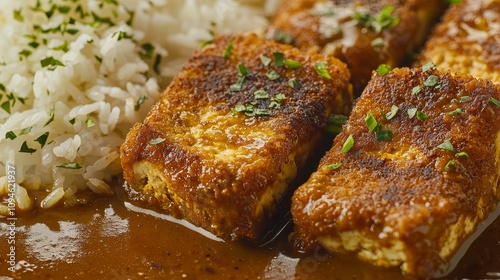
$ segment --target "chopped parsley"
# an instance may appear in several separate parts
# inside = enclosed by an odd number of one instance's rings
[[[151,145],[156,145],[165,141],[167,139],[159,137],[157,138],[155,138],[149,141],[148,143]]]
[[[274,32],[274,34],[273,39],[278,42],[286,44],[290,44],[292,43],[294,39],[293,35],[279,30],[278,30]]]
[[[6,139],[15,140],[13,139],[17,138],[16,134],[12,131],[8,131],[5,136]]]
[[[58,66],[65,66],[62,62],[58,60],[51,56],[46,58],[45,58],[40,61],[41,63],[42,68],[46,68],[51,71],[56,70],[54,69]]]
[[[418,85],[414,87],[413,86],[411,94],[413,95],[417,95],[422,91],[422,87],[419,85]]]
[[[56,166],[60,168],[71,169],[80,169],[84,166],[82,166],[78,163],[66,163],[64,164],[63,164]]]
[[[393,137],[393,132],[390,130],[386,130],[378,129],[380,130],[376,130],[375,135],[376,140],[380,141],[387,140],[391,140]]]
[[[20,148],[19,152],[24,153],[28,153],[32,154],[38,150],[36,149],[35,149],[28,147],[27,143],[28,142],[24,141]]]
[[[224,59],[228,59],[232,49],[233,44],[233,40],[231,40],[233,39],[229,40],[224,51],[223,50],[222,56]]]
[[[445,141],[437,146],[437,148],[442,149],[447,151],[456,152],[455,148],[454,148],[449,139],[446,139]]]
[[[349,135],[345,142],[344,143],[341,150],[342,153],[346,153],[349,152],[354,145],[355,143],[354,139],[352,135]]]
[[[425,114],[425,113],[421,111],[417,111],[417,119],[420,120],[426,120],[430,117],[429,116]]]
[[[299,86],[299,84],[296,78],[292,78],[288,80],[288,85],[292,88],[294,89]]]
[[[422,70],[423,72],[427,72],[428,70],[435,69],[436,67],[436,65],[432,62],[430,62],[422,66]]]
[[[255,99],[269,99],[269,95],[265,90],[261,89],[260,89],[256,91],[255,90],[254,95]]]
[[[301,63],[297,61],[291,60],[286,59],[285,61],[284,59],[284,65],[289,68],[294,68],[294,69],[302,67],[302,63]]]
[[[320,61],[322,62],[317,62],[314,64],[314,68],[319,75],[327,79],[332,79],[332,78],[328,72],[327,67],[327,66],[326,62]]]
[[[284,64],[284,54],[280,52],[274,52],[273,54],[275,61],[275,65],[278,66],[283,66]]]
[[[142,97],[141,95],[134,106],[134,110],[136,111],[140,111],[139,110],[141,106],[145,101],[146,100],[146,96],[142,95]]]
[[[348,117],[344,115],[336,114],[330,114],[328,117],[327,122],[326,131],[336,134],[341,132],[342,130],[342,126],[346,124]]]
[[[462,114],[464,112],[463,109],[459,108],[456,109],[447,113],[449,115],[455,116],[458,115]]]
[[[244,64],[240,62],[237,66],[239,76],[241,76],[245,77],[249,75],[249,72],[247,68]]]
[[[457,167],[457,163],[453,160],[452,160],[448,161],[448,162],[445,167],[445,171],[448,171],[446,172],[450,171],[451,168],[456,169],[457,169],[458,165]]]
[[[391,111],[387,113],[384,115],[385,119],[390,120],[395,117],[399,110],[399,107],[395,105],[392,105],[391,107]]]
[[[85,123],[86,123],[86,124],[88,128],[93,127],[95,126],[95,122],[90,118],[88,118]]]
[[[407,113],[410,119],[411,119],[415,116],[417,112],[417,108],[411,108],[407,110]]]
[[[367,126],[369,131],[371,132],[375,130],[379,125],[375,118],[374,117],[370,111],[365,118],[365,122]]]
[[[268,66],[271,64],[272,60],[272,59],[266,56],[262,55],[259,56],[259,57],[261,61],[262,64],[267,67]]]
[[[497,107],[499,107],[500,105],[500,101],[499,101],[496,99],[492,97],[490,97],[489,102],[490,103]]]
[[[340,162],[332,164],[331,164],[326,167],[330,170],[334,170],[337,169],[342,166],[342,163]]]
[[[378,34],[384,30],[389,29],[397,25],[400,21],[399,17],[391,16],[391,15],[395,7],[388,5],[390,6],[384,6],[377,16],[375,16],[366,11],[356,11],[353,17],[361,26],[368,28]]]
[[[36,139],[34,140],[40,144],[40,145],[42,149],[45,145],[49,135],[49,132],[45,132],[45,133],[41,135]]]
[[[460,97],[460,103],[465,103],[470,101],[471,99],[471,97],[469,96],[464,96]]]
[[[153,56],[155,49],[155,48],[152,44],[148,43],[141,45],[142,50],[140,53],[141,58],[146,59],[151,59]]]
[[[271,80],[275,80],[280,78],[280,75],[274,70],[269,70],[266,74],[267,77]]]
[[[383,64],[381,64],[377,67],[376,72],[380,75],[384,75],[389,74],[392,69],[389,65]]]
[[[243,83],[245,79],[245,76],[239,76],[237,82],[234,84],[230,85],[230,89],[233,91],[240,91],[242,89]]]
[[[430,75],[424,83],[425,86],[432,87],[437,87],[439,84],[439,79],[438,77],[434,75]]]

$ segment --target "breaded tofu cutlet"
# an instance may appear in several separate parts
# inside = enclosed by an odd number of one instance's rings
[[[334,252],[356,252],[360,258],[381,266],[400,266],[403,272],[425,278],[437,276],[448,271],[450,261],[461,245],[477,228],[479,222],[485,219],[495,208],[500,199],[499,177],[500,137],[500,86],[485,80],[479,80],[467,75],[444,73],[431,67],[413,69],[399,68],[385,75],[375,73],[367,87],[356,103],[346,125],[334,141],[332,148],[322,159],[317,171],[312,174],[308,181],[299,187],[292,197],[292,213],[295,226],[294,241],[297,246],[308,248],[319,244]]]
[[[479,78],[490,80],[496,83],[500,83],[500,1],[496,0],[463,0],[462,3],[453,5],[449,9],[445,14],[441,23],[437,26],[425,47],[417,62],[417,66],[423,65],[431,61],[435,63],[438,69],[443,70],[449,70],[453,72],[469,74]]]
[[[444,10],[446,5],[444,0],[433,1],[427,0],[385,0],[381,1],[369,0],[288,0],[281,3],[271,23],[267,36],[274,39],[287,42],[304,49],[319,48],[326,54],[335,56],[348,64],[348,68],[351,72],[355,95],[359,95],[371,77],[371,72],[381,64],[387,64],[393,67],[401,65],[407,57],[408,53],[415,52],[422,46],[432,27]]]
[[[339,60],[312,53],[304,54],[294,47],[260,39],[256,35],[220,36],[211,44],[196,52],[168,87],[157,104],[152,108],[145,120],[132,128],[121,148],[121,161],[125,179],[131,187],[127,190],[131,196],[157,206],[175,217],[183,218],[225,239],[243,239],[258,240],[266,229],[266,225],[299,169],[319,139],[329,113],[346,114],[351,110],[352,92],[347,67]]]

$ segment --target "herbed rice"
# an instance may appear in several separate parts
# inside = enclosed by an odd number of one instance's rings
[[[36,204],[42,208],[49,208],[62,200],[68,206],[78,203],[78,192],[87,189],[100,194],[111,194],[113,191],[109,184],[112,178],[120,173],[119,148],[131,126],[142,119],[173,75],[177,73],[194,50],[217,34],[246,31],[267,25],[265,10],[271,9],[275,1],[257,0],[79,0],[39,0],[5,1],[0,2],[0,109],[0,197],[3,201],[0,205],[0,216],[9,214],[7,200],[9,196],[7,170],[10,165],[15,167],[15,180],[18,185],[15,189],[16,209],[29,210],[36,206],[29,193],[36,190],[47,190],[47,196]]]

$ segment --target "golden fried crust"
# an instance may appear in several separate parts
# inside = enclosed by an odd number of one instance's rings
[[[432,35],[426,44],[425,48],[416,64],[423,65],[431,61],[437,65],[438,69],[449,70],[456,72],[470,74],[476,77],[491,80],[496,83],[500,83],[500,1],[488,0],[465,0],[460,4],[452,5],[445,14],[441,23],[437,26]]]
[[[500,108],[490,102],[491,97],[500,100],[500,87],[483,80],[477,80],[469,76],[445,74],[434,69],[424,72],[419,69],[400,68],[384,76],[375,74],[356,104],[343,132],[334,140],[333,146],[321,161],[319,168],[306,183],[299,187],[292,199],[292,213],[296,227],[295,239],[299,246],[308,247],[318,243],[334,251],[356,251],[363,258],[380,265],[400,266],[405,272],[423,277],[430,277],[446,268],[450,259],[465,239],[494,208],[500,199],[498,158]],[[373,132],[369,132],[365,119],[370,111],[384,130],[392,130],[393,140],[377,141]],[[349,134],[353,136],[355,143],[351,150],[346,153],[340,151]],[[400,109],[390,121],[384,118],[394,104]],[[423,116],[410,118],[409,113],[415,108],[429,117],[424,120]],[[424,85],[430,76],[438,76],[438,84],[431,86]],[[438,148],[448,138],[455,151]],[[330,171],[329,165],[343,163],[339,168]],[[417,94],[411,93],[418,85],[422,90]],[[471,97],[469,102],[459,101],[466,96]],[[456,167],[450,166],[449,161],[456,162]],[[457,113],[456,109],[461,109],[464,113]]]
[[[294,0],[289,1],[283,1],[271,23],[271,27],[268,32],[268,37],[272,38],[280,31],[293,35],[293,44],[304,49],[315,47],[320,49],[327,54],[332,55],[347,63],[352,75],[352,80],[355,94],[359,94],[366,85],[374,68],[383,63],[393,66],[400,66],[406,58],[407,53],[416,51],[423,43],[431,27],[445,8],[444,1],[412,0],[386,0],[382,1],[366,0],[362,1]],[[399,23],[391,28],[384,28],[381,32],[377,32],[371,27],[365,28],[353,18],[356,11],[366,10],[376,18],[385,6],[391,6],[395,9],[391,15],[399,19]]]
[[[121,148],[121,158],[125,180],[140,194],[138,198],[159,205],[169,213],[188,220],[224,238],[235,239],[243,238],[258,239],[265,223],[272,214],[273,210],[317,139],[329,113],[348,113],[353,99],[346,65],[339,61],[316,54],[303,55],[298,49],[259,39],[256,35],[238,36],[220,36],[214,43],[196,52],[163,94],[160,101],[154,106],[143,123],[135,124]],[[231,113],[238,104],[247,105],[253,103],[255,108],[269,111],[269,116],[247,116],[243,113]],[[296,69],[275,65],[274,52],[283,52],[285,59],[301,62],[303,66]],[[250,73],[245,79],[241,91],[230,90],[230,86],[238,80],[239,74],[236,66],[242,62]],[[320,76],[313,67],[317,61],[326,61],[328,70],[333,79],[329,80]],[[268,108],[271,102],[279,93],[285,96],[278,109]],[[262,88],[271,97],[257,100],[254,93]],[[273,81],[266,76],[270,70],[275,70],[281,77]],[[267,67],[261,62],[260,55],[272,58],[272,63]],[[227,60],[222,55],[231,40],[232,47]],[[298,85],[292,88],[287,81],[296,77]],[[160,143],[154,145],[148,142],[154,139],[165,139]]]

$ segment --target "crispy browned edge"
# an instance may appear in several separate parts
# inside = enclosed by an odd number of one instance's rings
[[[144,200],[179,218],[185,218],[191,222],[227,239],[249,238],[254,240],[259,238],[269,217],[273,214],[271,210],[262,217],[254,217],[252,213],[259,198],[277,178],[281,167],[295,149],[313,139],[325,125],[327,116],[330,112],[346,114],[351,110],[352,92],[349,82],[350,76],[345,64],[335,59],[312,53],[306,54],[295,48],[263,40],[252,34],[247,36],[235,35],[226,35],[216,38],[213,44],[195,52],[180,74],[171,83],[143,122],[135,125],[129,133],[125,142],[121,147],[121,161],[125,180],[131,185],[130,194],[136,193],[139,200]],[[190,149],[190,141],[196,141],[184,135],[184,131],[189,129],[189,124],[182,121],[179,115],[186,111],[194,113],[208,106],[252,130],[252,117],[247,117],[242,114],[231,115],[231,109],[238,104],[246,104],[254,99],[254,92],[262,87],[272,95],[282,92],[287,98],[280,110],[271,110],[271,117],[254,117],[254,125],[273,119],[275,133],[283,136],[281,143],[267,143],[260,156],[269,158],[262,166],[242,173],[243,177],[236,181],[235,174],[241,166],[231,167],[224,162],[213,160],[202,152]],[[148,181],[144,178],[137,178],[133,170],[134,163],[146,161],[159,167],[166,178],[172,178],[173,182],[168,189],[183,200],[183,204],[172,203],[166,193],[160,200],[151,193],[143,193],[143,188]],[[261,63],[259,55],[270,57],[277,51],[285,54],[285,58],[302,62],[304,66],[297,69],[275,66],[273,62],[268,68]],[[235,83],[238,77],[237,64],[242,61],[252,74],[245,79],[243,90],[227,95],[230,85]],[[320,77],[313,67],[317,61],[326,61],[332,80]],[[269,69],[275,69],[282,77],[272,82],[265,76]],[[221,56],[231,39],[233,43],[229,58],[225,59]],[[294,89],[287,84],[288,79],[296,77],[300,86]],[[149,141],[158,137],[164,138],[165,142],[155,145],[148,145]],[[237,136],[227,144],[239,145]],[[219,214],[216,231],[212,219]],[[205,184],[204,190],[195,191],[199,184]]]
[[[500,108],[488,101],[492,97],[500,101],[500,87],[489,81],[476,79],[466,75],[443,73],[433,69],[425,73],[420,69],[401,68],[383,76],[375,74],[356,104],[344,130],[335,140],[331,149],[322,160],[318,169],[307,182],[298,188],[292,199],[292,213],[295,225],[294,241],[302,248],[312,248],[323,237],[335,237],[340,232],[356,231],[383,247],[389,248],[397,242],[402,242],[404,252],[409,257],[404,265],[405,272],[422,277],[431,277],[448,262],[460,245],[476,228],[477,224],[493,210],[500,199],[498,159],[500,154],[498,134],[500,126]],[[368,112],[372,113],[384,129],[392,130],[394,135],[391,141],[375,141],[373,132],[368,131],[365,121]],[[419,95],[411,95],[413,87],[423,85],[430,75],[438,75],[441,88],[423,86]],[[470,158],[457,157],[455,153],[437,148],[446,139],[450,139],[456,151],[467,152]],[[426,120],[410,119],[406,111],[411,108],[418,108],[430,117]],[[348,153],[341,152],[341,147],[349,135],[353,135],[355,144]],[[390,111],[392,105],[398,105],[399,111],[393,119],[385,120],[382,115]],[[458,169],[446,172],[445,167],[451,159],[458,164]],[[325,199],[316,212],[310,203]],[[447,113],[461,107],[465,112],[456,116]],[[335,170],[329,170],[327,166],[339,162],[343,165]],[[461,96],[470,96],[472,101],[463,103],[459,101]],[[392,228],[393,232],[383,232],[386,226]],[[337,203],[332,200],[326,204],[329,198],[339,199]],[[451,246],[442,251],[444,244]],[[468,218],[473,227],[466,223]]]
[[[424,49],[416,62],[415,66],[422,66],[429,62],[434,62],[439,69],[468,74],[481,78],[491,80],[496,83],[500,83],[500,49],[499,45],[500,38],[500,34],[493,34],[481,39],[469,37],[467,30],[464,29],[463,25],[481,32],[489,29],[488,22],[485,16],[485,12],[493,12],[500,15],[500,2],[496,1],[483,1],[465,0],[460,4],[451,5],[443,17],[442,22],[438,24],[427,42]]]
[[[395,67],[404,65],[408,59],[407,55],[415,52],[422,46],[432,27],[437,21],[444,11],[446,4],[444,0],[433,1],[425,0],[386,0],[382,1],[370,0],[357,1],[349,0],[336,0],[335,3],[340,6],[344,6],[353,3],[367,7],[373,15],[377,15],[384,6],[390,6],[394,7],[393,15],[399,17],[400,21],[395,27],[384,30],[379,34],[365,28],[359,27],[360,34],[354,47],[344,47],[342,51],[331,54],[347,63],[352,76],[352,82],[356,97],[360,94],[368,82],[371,76],[371,72],[383,63]],[[290,0],[282,2],[272,20],[267,36],[271,39],[276,31],[281,31],[294,36],[293,45],[306,49],[313,48],[323,49],[329,43],[341,41],[342,38],[330,40],[323,39],[319,31],[319,18],[310,13],[310,9],[318,2],[328,2],[321,0]],[[383,38],[385,43],[383,48],[375,49],[370,43],[377,38]]]

